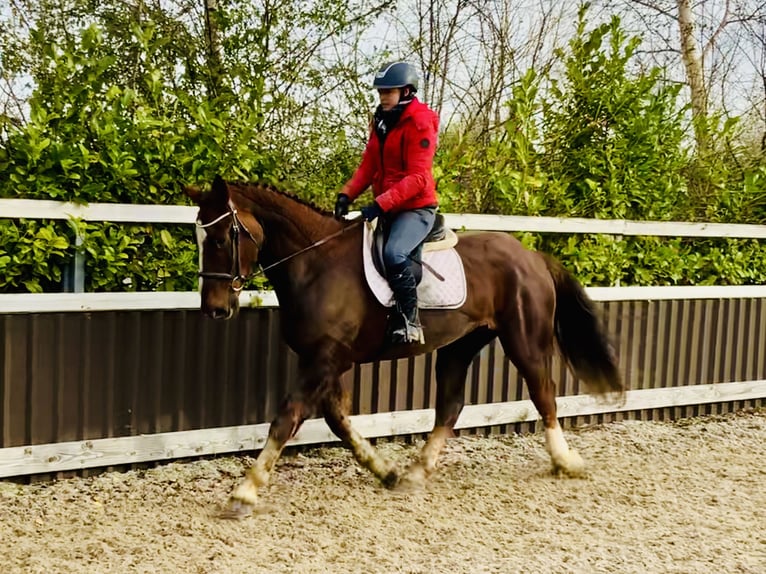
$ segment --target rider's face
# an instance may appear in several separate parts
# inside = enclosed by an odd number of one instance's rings
[[[399,102],[400,96],[400,88],[383,88],[377,90],[378,92],[380,105],[385,112],[391,109]]]

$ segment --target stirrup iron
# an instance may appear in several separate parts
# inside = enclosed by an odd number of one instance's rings
[[[403,314],[401,317],[401,324],[391,332],[391,339],[394,344],[408,344],[413,343],[425,344],[425,340],[422,326],[419,322],[411,322]]]

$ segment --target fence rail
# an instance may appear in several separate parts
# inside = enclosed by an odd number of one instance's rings
[[[197,310],[200,306],[200,293],[195,292],[129,292],[107,293],[42,293],[0,294],[0,313],[37,313],[156,310]],[[649,301],[747,299],[766,299],[766,285],[744,285],[740,286],[663,286],[587,287],[586,291],[591,299],[602,302],[615,301]],[[240,295],[241,307],[279,307],[274,291],[243,291]]]
[[[653,221],[613,220],[535,216],[518,216],[475,214],[448,214],[444,214],[446,225],[455,229],[494,231],[521,231],[547,233],[584,234],[603,234],[633,236],[657,236],[766,239],[766,225]],[[78,204],[46,200],[0,199],[0,218],[61,219],[79,218],[88,221],[104,221],[128,223],[147,223],[194,224],[198,208],[191,206],[119,204],[96,203]]]
[[[188,457],[227,454],[261,449],[265,445],[269,429],[268,422],[254,425],[223,427],[135,436],[75,441],[0,449],[0,478],[178,459]],[[625,403],[617,407],[599,402],[589,395],[566,396],[557,398],[559,418],[604,414],[737,401],[748,401],[766,397],[766,380],[708,385],[692,385],[672,388],[628,391]],[[366,438],[396,437],[431,432],[436,414],[432,408],[351,416],[351,422],[355,429]],[[531,400],[464,406],[455,429],[471,429],[536,421],[539,416]],[[298,433],[287,443],[292,446],[335,443],[339,440],[322,419],[306,420]]]

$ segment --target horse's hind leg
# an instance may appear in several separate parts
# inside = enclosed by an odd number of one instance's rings
[[[548,325],[549,320],[533,320],[528,317],[521,324],[528,328],[512,332],[499,333],[499,337],[507,356],[512,361],[526,381],[530,397],[542,419],[544,427],[546,449],[551,457],[554,473],[560,472],[572,476],[577,476],[583,473],[585,465],[579,454],[568,446],[557,417],[557,410],[555,398],[555,384],[550,375],[549,361],[552,355],[553,345],[553,327]]]
[[[435,469],[438,458],[445,445],[447,438],[453,435],[453,430],[463,406],[465,381],[468,369],[475,355],[497,335],[491,331],[483,327],[438,350],[436,362],[436,378],[437,382],[435,424],[420,454],[419,461],[410,466],[402,480],[403,486],[420,486]]]
[[[550,455],[554,473],[563,473],[570,476],[581,476],[585,469],[584,461],[574,449],[570,449],[556,415],[555,390],[555,382],[551,379],[547,365],[542,368],[537,364],[530,368],[519,368],[522,375],[526,381],[531,399],[543,419],[546,450]]]
[[[333,433],[349,446],[357,461],[371,472],[387,487],[392,487],[397,483],[399,476],[395,465],[383,458],[371,443],[352,427],[349,416],[350,408],[350,401],[348,393],[344,390],[337,377],[329,386],[324,396],[321,404],[325,420]]]

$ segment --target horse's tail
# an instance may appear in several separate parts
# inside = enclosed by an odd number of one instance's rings
[[[576,278],[555,259],[543,254],[549,271],[554,281],[556,294],[555,333],[560,351],[575,376],[585,382],[591,392],[603,395],[609,394],[617,400],[624,400],[624,389],[618,368],[615,350],[610,341],[598,318],[592,301]]]

